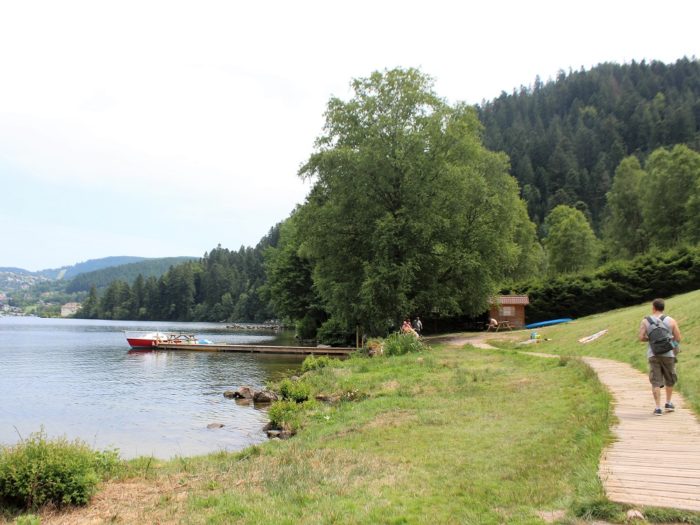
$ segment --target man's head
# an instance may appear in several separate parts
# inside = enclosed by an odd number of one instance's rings
[[[663,312],[665,308],[665,301],[662,299],[658,298],[654,300],[653,299],[652,306],[653,310],[657,312]]]

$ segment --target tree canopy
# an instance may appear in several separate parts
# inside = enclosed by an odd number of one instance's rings
[[[481,143],[482,129],[474,109],[462,104],[451,106],[433,92],[433,79],[414,69],[393,69],[352,81],[353,96],[348,102],[333,97],[328,104],[324,129],[316,144],[316,150],[300,170],[300,176],[313,180],[312,190],[298,213],[298,252],[311,261],[313,285],[329,315],[351,327],[359,324],[371,332],[383,332],[404,316],[418,312],[431,312],[443,315],[478,314],[486,310],[489,299],[506,277],[518,269],[518,258],[535,249],[523,202],[518,198],[518,183],[509,175],[506,155],[490,152]],[[521,245],[515,241],[519,229]]]
[[[568,273],[591,268],[597,260],[597,247],[598,242],[592,229],[585,216],[580,210],[564,205],[559,205],[548,215],[545,221],[545,227],[547,231],[547,235],[544,240],[548,255],[550,268],[553,273]]]
[[[605,195],[610,189],[617,166],[625,156],[636,155],[642,160],[657,148],[683,144],[700,151],[700,60],[684,58],[672,64],[642,61],[625,64],[603,63],[589,70],[562,72],[554,80],[543,83],[538,77],[532,85],[483,103],[479,108],[480,117],[485,126],[485,145],[491,149],[506,152],[511,159],[512,173],[521,184],[531,219],[540,225],[548,213],[559,204],[581,207],[582,202],[590,215],[594,229],[598,231],[604,215]]]

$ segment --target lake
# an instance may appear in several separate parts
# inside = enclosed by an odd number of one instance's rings
[[[267,440],[261,429],[267,420],[266,410],[244,405],[223,397],[223,392],[244,385],[262,387],[266,381],[277,379],[300,366],[303,357],[209,352],[163,351],[130,351],[123,332],[129,330],[185,331],[217,342],[281,344],[279,336],[227,331],[224,325],[213,323],[185,323],[44,319],[25,317],[0,317],[0,444],[13,444],[42,428],[51,437],[64,436],[71,440],[78,438],[99,449],[118,448],[123,459],[149,455],[164,459],[176,456],[188,456],[224,450],[233,451]],[[209,423],[223,423],[223,428],[207,429]]]

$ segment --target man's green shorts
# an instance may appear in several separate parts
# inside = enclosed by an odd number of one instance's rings
[[[675,357],[650,356],[648,360],[650,368],[649,375],[649,380],[653,387],[672,386],[677,382],[677,377],[675,369]]]

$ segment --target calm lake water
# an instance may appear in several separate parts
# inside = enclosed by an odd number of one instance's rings
[[[258,387],[300,366],[302,358],[229,353],[201,352],[129,351],[123,330],[185,331],[217,342],[277,344],[276,336],[228,331],[222,325],[210,323],[163,323],[0,317],[0,444],[13,444],[43,427],[49,436],[65,436],[69,439],[79,438],[97,449],[116,447],[124,459],[148,454],[160,458],[195,455],[224,450],[239,450],[267,439],[261,430],[267,419],[265,411],[224,398],[223,391],[243,385]],[[214,422],[225,424],[221,429],[207,429],[207,425]]]

